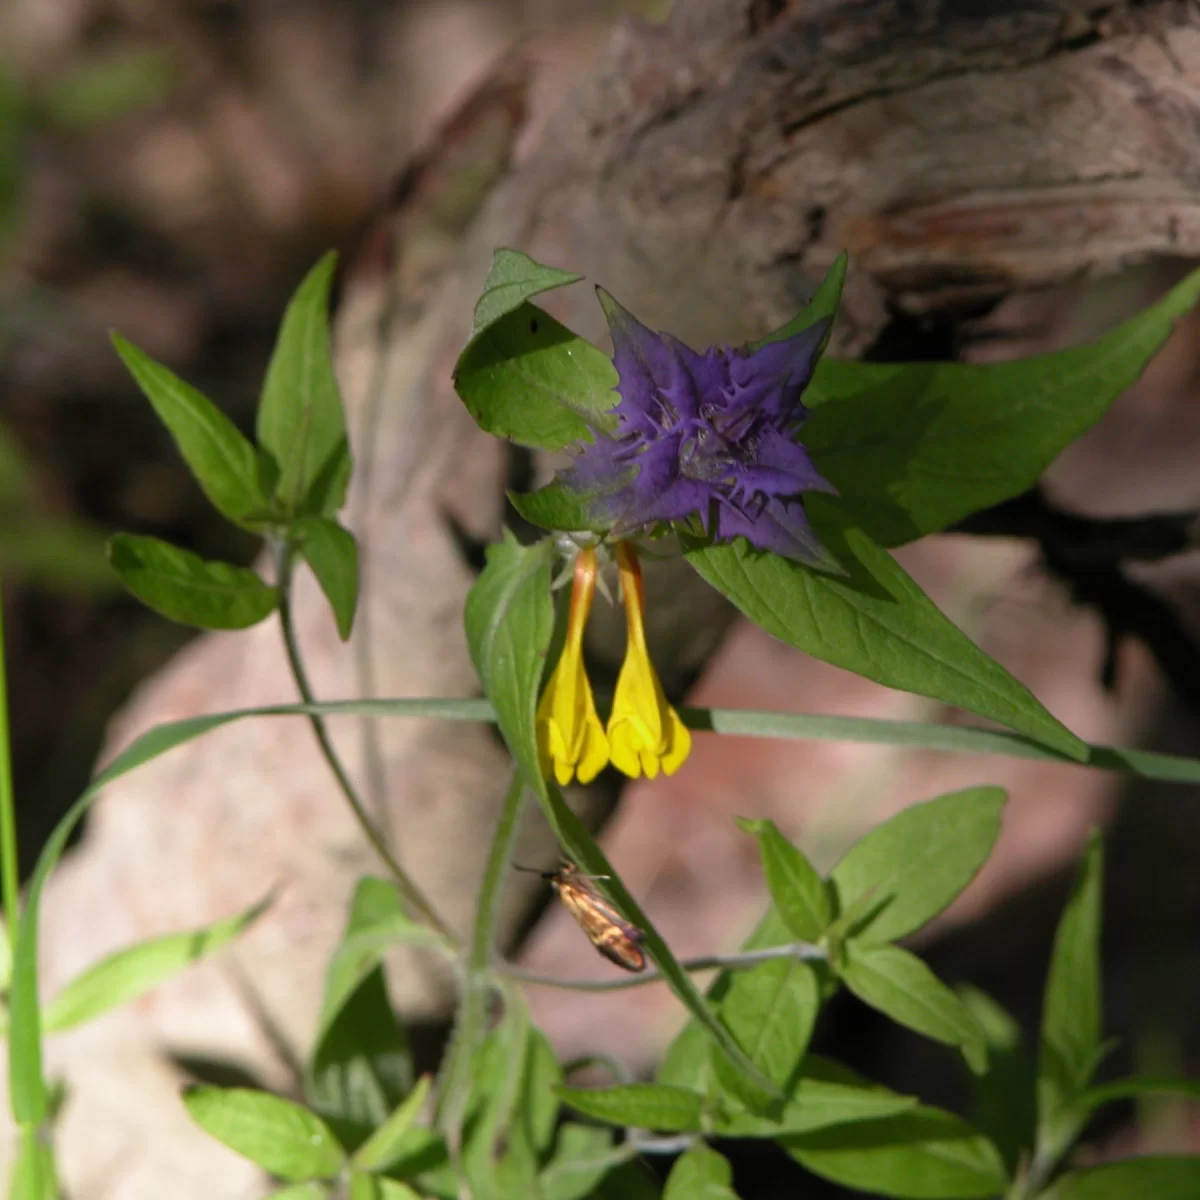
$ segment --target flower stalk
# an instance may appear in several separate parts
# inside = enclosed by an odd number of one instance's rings
[[[806,942],[798,942],[761,949],[727,954],[713,954],[678,960],[681,968],[690,973],[716,969],[735,969],[753,966],[768,961],[784,958],[807,962],[827,961],[828,953],[823,946]],[[530,972],[506,963],[497,968],[504,974],[526,984],[578,991],[613,991],[663,981],[663,976],[655,967],[642,973],[625,975],[613,979],[593,980],[574,980]]]
[[[315,712],[309,712],[308,719],[320,749],[361,831],[390,874],[403,900],[412,912],[454,946],[459,941],[392,853],[382,835],[372,821],[366,806],[336,750],[324,719]],[[300,650],[292,612],[293,549],[285,543],[275,546],[279,595],[278,611],[287,659],[297,688],[305,705],[317,704]]]

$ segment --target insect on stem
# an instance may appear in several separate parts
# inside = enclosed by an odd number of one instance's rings
[[[537,874],[553,885],[565,907],[600,953],[616,965],[631,972],[639,972],[645,969],[646,959],[641,946],[644,933],[625,919],[610,901],[593,886],[591,880],[612,878],[606,875],[591,876],[580,873],[574,863],[567,861],[557,871],[545,871],[513,864],[515,869]]]

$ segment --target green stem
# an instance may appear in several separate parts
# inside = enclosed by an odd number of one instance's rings
[[[801,961],[826,961],[827,954],[823,947],[810,943],[799,942],[757,950],[727,954],[712,954],[679,961],[679,967],[688,972],[745,967],[780,958],[791,958]],[[624,989],[664,981],[662,974],[656,969],[609,980],[574,980],[538,974],[507,964],[503,964],[497,968],[502,973],[525,984],[583,991],[607,991]]]
[[[518,830],[525,797],[525,787],[519,771],[514,769],[497,826],[492,838],[476,904],[474,921],[467,952],[461,998],[450,1049],[445,1058],[438,1088],[438,1124],[445,1132],[453,1156],[461,1150],[462,1127],[474,1071],[476,1054],[487,1031],[487,1005],[496,983],[492,968],[494,937],[500,900]]]
[[[1055,1168],[1057,1161],[1036,1153],[1027,1170],[1013,1182],[1006,1200],[1036,1200],[1044,1188]]]
[[[392,853],[371,818],[362,799],[336,751],[323,718],[315,713],[309,715],[309,721],[321,751],[364,836],[389,871],[402,898],[411,910],[454,946],[458,940]],[[314,705],[316,701],[300,651],[292,611],[293,550],[280,545],[277,549],[277,579],[279,591],[279,615],[287,657],[296,686],[305,704]]]
[[[10,948],[15,947],[19,920],[20,883],[15,808],[11,765],[10,740],[5,664],[2,601],[0,597],[0,900],[4,907]]]

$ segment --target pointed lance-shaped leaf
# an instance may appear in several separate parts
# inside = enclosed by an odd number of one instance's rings
[[[212,504],[228,519],[251,530],[261,527],[254,515],[265,513],[269,499],[263,489],[257,451],[229,419],[201,393],[115,332],[112,336],[113,345],[171,435],[195,479]]]
[[[344,476],[338,476],[337,486],[331,486],[328,476],[332,461],[339,461],[346,454],[344,413],[333,365],[328,310],[330,289],[337,258],[332,251],[323,256],[304,278],[288,304],[270,361],[257,413],[257,434],[260,444],[271,453],[280,470],[276,493],[287,513],[336,511],[344,498]],[[325,475],[317,508],[310,503],[310,492]]]
[[[262,621],[274,611],[278,602],[278,590],[261,579],[255,571],[225,563],[207,561],[188,551],[153,537],[117,534],[108,543],[108,561],[126,587],[143,603],[173,621],[201,628],[231,630],[246,628]]]

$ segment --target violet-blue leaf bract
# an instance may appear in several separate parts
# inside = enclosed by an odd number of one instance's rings
[[[613,437],[596,430],[558,482],[584,496],[593,516],[619,537],[666,523],[698,522],[711,540],[724,543],[742,535],[756,548],[827,569],[838,569],[809,524],[800,496],[807,491],[836,492],[835,488],[817,472],[797,436],[807,412],[800,398],[812,375],[829,322],[822,319],[795,336],[746,351],[715,347],[699,354],[668,334],[654,334],[601,289],[597,289],[613,338],[618,382],[617,429]]]

